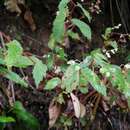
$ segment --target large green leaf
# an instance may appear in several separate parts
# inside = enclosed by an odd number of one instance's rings
[[[91,33],[91,28],[88,26],[90,25],[88,25],[84,22],[78,19],[74,18],[73,20],[72,18],[72,23],[78,27],[83,35],[89,40],[91,40],[92,35],[91,37],[92,34]]]
[[[0,117],[0,123],[8,123],[15,122],[15,119],[11,117],[1,116]]]
[[[125,80],[125,76],[122,72],[120,67],[116,65],[113,65],[109,64],[105,66],[103,66],[100,70],[100,72],[107,77],[108,77],[108,78],[114,87],[115,87],[123,93],[125,93],[123,94],[127,97],[130,96],[130,92],[129,83],[128,83],[126,78]]]
[[[23,123],[23,126],[25,126],[29,129],[34,130],[38,130],[39,128],[39,123],[37,119],[30,113],[27,111],[26,110],[21,103],[22,102],[16,101],[14,104],[13,109],[12,107],[13,112],[18,120],[22,123]]]
[[[33,72],[33,77],[35,81],[36,86],[38,87],[39,83],[44,79],[42,78],[46,76],[47,66],[46,65],[41,62],[43,61],[38,60],[37,61],[34,67]]]
[[[53,30],[52,28],[53,32],[53,35],[55,39],[57,42],[61,42],[64,36],[65,30],[64,23],[68,13],[68,9],[67,5],[69,2],[69,0],[61,0],[60,4],[59,5],[59,9],[58,7],[59,10],[53,24]]]
[[[26,87],[29,85],[19,76],[19,75],[14,72],[10,71],[3,67],[0,67],[0,75],[1,75],[6,78],[12,81],[14,81],[14,82]]]
[[[100,93],[105,96],[106,96],[106,87],[102,84],[100,80],[96,74],[97,73],[95,73],[90,69],[87,67],[83,68],[82,67],[82,71],[84,75],[87,79],[88,81],[96,91]]]
[[[56,77],[48,81],[44,89],[48,90],[52,90],[53,89],[62,82],[61,81],[58,77]]]
[[[11,67],[16,64],[17,60],[19,59],[22,54],[23,50],[19,42],[15,40],[14,40],[9,43],[7,45],[8,48],[6,58],[5,56],[5,61],[7,66]]]
[[[66,92],[70,93],[74,90],[77,89],[75,88],[79,86],[79,74],[80,66],[77,64],[73,64],[75,65],[70,65],[67,69],[62,79],[62,86],[61,84],[62,89],[65,89],[66,91]]]

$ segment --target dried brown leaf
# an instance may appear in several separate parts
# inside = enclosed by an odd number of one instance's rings
[[[70,94],[71,96],[74,108],[75,114],[75,115],[78,119],[80,116],[80,103],[78,98],[72,93]]]
[[[36,26],[34,20],[32,16],[32,12],[30,10],[26,10],[25,14],[24,15],[24,19],[28,24],[31,30],[34,31],[36,30]]]
[[[74,108],[75,114],[76,117],[79,118],[85,116],[86,112],[86,110],[85,106],[81,103],[80,102],[78,98],[72,93],[70,94],[71,96]]]
[[[80,104],[80,116],[81,118],[85,116],[86,112],[86,110],[85,106],[81,103]]]
[[[11,12],[15,12],[19,14],[17,15],[20,15],[22,11],[21,10],[18,5],[19,4],[25,5],[25,1],[23,0],[6,0],[4,4],[4,5],[7,7],[5,8]]]
[[[52,101],[50,104],[49,109],[49,126],[50,128],[53,127],[57,120],[60,114],[61,110],[61,105],[57,103],[53,100]]]

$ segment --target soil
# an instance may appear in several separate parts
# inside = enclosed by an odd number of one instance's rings
[[[28,25],[24,20],[22,16],[19,17],[14,14],[7,12],[3,7],[0,11],[0,31],[11,37],[11,39],[16,39],[20,41],[25,51],[28,51],[36,54],[37,55],[42,56],[48,52],[49,50],[47,46],[48,41],[51,31],[52,23],[54,16],[55,9],[51,10],[51,11],[45,6],[44,10],[41,9],[41,12],[37,12],[36,9],[32,11],[33,15],[36,25],[37,28],[35,32],[31,31]],[[39,130],[47,130],[48,126],[48,106],[54,95],[54,93],[48,93],[30,90],[28,89],[23,89],[16,86],[15,91],[15,95],[17,100],[20,100],[28,111],[30,112],[39,119],[41,125],[41,129]],[[106,113],[104,113],[99,109],[98,113],[97,113],[95,121],[90,125],[90,129],[88,130],[130,130],[130,114],[126,113],[119,113],[119,112],[116,108],[112,108],[111,110]],[[98,33],[95,33],[96,35],[94,39],[94,43],[101,43],[102,41],[101,39],[97,38],[101,33],[99,29],[98,31],[99,26],[102,28],[104,28],[100,26],[104,26],[104,25],[98,22],[100,24],[98,25],[97,23],[95,30]],[[72,130],[81,130],[78,128],[72,128]],[[74,53],[70,54],[74,56]],[[102,20],[98,20],[96,21],[101,21]],[[82,49],[78,51],[80,52]],[[99,45],[94,44],[97,46]]]

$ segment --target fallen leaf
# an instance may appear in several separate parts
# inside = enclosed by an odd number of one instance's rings
[[[49,111],[49,126],[50,128],[53,127],[57,120],[60,114],[61,110],[61,106],[58,102],[57,104],[53,99],[51,103],[50,102]]]
[[[81,103],[80,102],[78,98],[72,93],[69,95],[71,95],[72,101],[74,107],[75,115],[77,118],[84,117],[86,113],[86,109],[84,105]]]
[[[80,116],[81,118],[85,116],[86,112],[86,110],[85,106],[81,103],[80,104]]]
[[[32,16],[32,12],[30,10],[26,10],[25,14],[24,15],[24,19],[28,24],[30,28],[33,32],[36,30],[36,26],[34,20]]]
[[[22,11],[21,10],[18,5],[20,4],[25,5],[25,1],[23,0],[6,0],[4,4],[7,10],[9,10],[11,12],[15,12],[19,15],[20,15]]]

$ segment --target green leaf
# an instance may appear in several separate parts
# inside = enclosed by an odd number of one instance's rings
[[[34,64],[30,58],[25,56],[21,56],[17,61],[15,65],[13,66],[21,68],[26,68],[26,67],[34,65]]]
[[[51,53],[49,53],[46,58],[46,64],[49,70],[53,69],[54,59],[54,55]]]
[[[64,23],[66,18],[68,14],[68,9],[67,5],[69,2],[69,0],[61,0],[60,4],[59,5],[59,10],[57,15],[54,21],[53,26],[53,30],[52,28],[53,35],[55,39],[57,42],[61,42],[64,36],[65,30]]]
[[[77,3],[77,6],[80,7],[86,17],[88,18],[89,22],[91,22],[92,17],[91,17],[89,12],[79,3]]]
[[[88,92],[88,88],[84,86],[80,86],[79,89],[81,93],[86,94]]]
[[[8,50],[7,49],[7,54],[5,58],[6,65],[9,67],[11,67],[15,65],[17,61],[20,57],[22,54],[23,50],[19,42],[15,40],[11,41],[11,42],[7,44]]]
[[[66,89],[66,92],[70,93],[74,90],[77,89],[75,88],[79,86],[79,74],[80,66],[77,64],[73,64],[75,65],[70,65],[67,69],[62,79],[62,86],[61,84],[62,89]]]
[[[73,20],[72,18],[72,23],[78,27],[83,35],[89,40],[91,40],[92,35],[91,37],[92,34],[91,33],[91,28],[84,22],[78,19],[74,18]]]
[[[73,39],[79,40],[80,38],[78,34],[79,33],[76,33],[70,30],[67,31],[68,36],[69,36]]]
[[[6,78],[10,80],[15,82],[16,83],[26,87],[29,85],[17,74],[4,68],[5,67],[0,67],[0,75],[1,75]]]
[[[0,117],[0,123],[8,123],[15,122],[15,119],[11,117],[1,116]]]
[[[37,61],[34,67],[33,72],[33,77],[35,81],[36,86],[38,87],[39,83],[44,79],[42,78],[46,76],[47,66],[46,65],[41,62],[43,61],[38,60]]]
[[[98,92],[105,96],[106,96],[106,87],[103,85],[98,77],[92,70],[87,67],[86,68],[82,68],[82,72],[85,74],[83,75],[87,77],[87,79],[94,89]]]
[[[95,60],[96,65],[103,66],[108,64],[108,60],[107,60],[106,56],[105,56],[102,54],[100,49],[96,49],[98,50],[95,50],[91,52],[91,57],[92,55],[94,62]]]
[[[27,127],[28,129],[37,130],[39,129],[39,123],[37,119],[30,113],[27,111],[26,110],[21,103],[22,102],[16,101],[14,104],[13,108],[13,112],[18,120],[22,123],[24,123],[22,125]]]
[[[113,29],[111,27],[107,27],[109,28],[106,28],[105,33],[106,34],[102,35],[104,39],[105,41],[106,39],[106,41],[110,39],[110,34],[111,34]]]
[[[48,81],[44,89],[47,90],[51,90],[55,88],[55,87],[61,83],[61,80],[57,77],[54,78]]]
[[[56,42],[54,37],[52,33],[49,39],[48,46],[48,47],[53,50],[55,48]]]
[[[58,46],[55,48],[55,51],[58,56],[61,60],[66,60],[67,55],[66,54],[63,48],[62,48]]]

